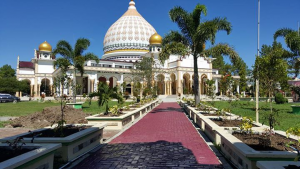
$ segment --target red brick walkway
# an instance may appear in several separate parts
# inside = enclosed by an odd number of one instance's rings
[[[158,168],[222,168],[217,158],[190,122],[180,107],[177,103],[162,103],[137,123],[112,141],[97,152],[80,163],[76,168]]]

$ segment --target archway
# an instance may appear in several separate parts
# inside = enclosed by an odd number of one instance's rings
[[[204,94],[204,96],[207,92],[207,84],[206,86],[207,74],[206,76],[205,74],[201,76],[201,94]]]
[[[115,77],[110,77],[109,80],[109,84],[110,88],[112,88],[116,86],[117,84],[117,78]]]
[[[164,83],[165,78],[164,75],[160,74],[158,75],[157,76],[157,88],[158,92],[157,90],[158,95],[165,95],[165,86],[164,88],[165,84],[165,81]]]
[[[98,80],[99,83],[106,83],[106,78],[104,77],[100,77]]]
[[[190,94],[191,90],[190,81],[190,75],[187,73],[186,72],[183,76],[183,94]]]
[[[176,77],[174,73],[172,73],[170,77],[171,77],[171,87],[172,95],[175,95],[176,93]]]
[[[50,96],[51,94],[50,84],[50,80],[48,79],[44,79],[46,78],[42,79],[40,87],[40,94],[41,96],[44,92],[45,96]]]
[[[132,86],[131,85],[132,79],[128,77],[126,77],[122,80],[125,82],[122,82],[126,84],[126,88],[124,89],[123,90],[123,91],[128,92],[129,96],[131,94]]]

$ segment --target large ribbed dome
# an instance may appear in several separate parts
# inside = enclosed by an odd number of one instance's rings
[[[131,0],[129,7],[126,13],[111,26],[108,30],[105,36],[104,41],[104,49],[103,49],[105,54],[109,53],[126,51],[130,51],[147,52],[149,48],[149,38],[156,32],[154,28],[137,12],[135,5],[135,1]]]

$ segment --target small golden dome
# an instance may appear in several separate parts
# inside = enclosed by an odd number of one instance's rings
[[[149,43],[152,45],[155,44],[162,44],[162,39],[163,41],[162,37],[158,34],[156,33],[154,34],[150,37]]]
[[[50,52],[52,51],[52,48],[50,44],[46,41],[42,43],[39,45],[39,51],[43,51]]]

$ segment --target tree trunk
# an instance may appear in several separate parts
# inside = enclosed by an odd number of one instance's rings
[[[77,87],[76,86],[76,69],[74,65],[74,68],[73,81],[73,88],[74,86],[73,91],[73,103],[76,103]]]
[[[194,54],[193,58],[194,56],[194,89],[195,103],[197,106],[200,102],[200,98],[199,83],[199,79],[198,68],[197,59],[198,59],[196,54]]]

